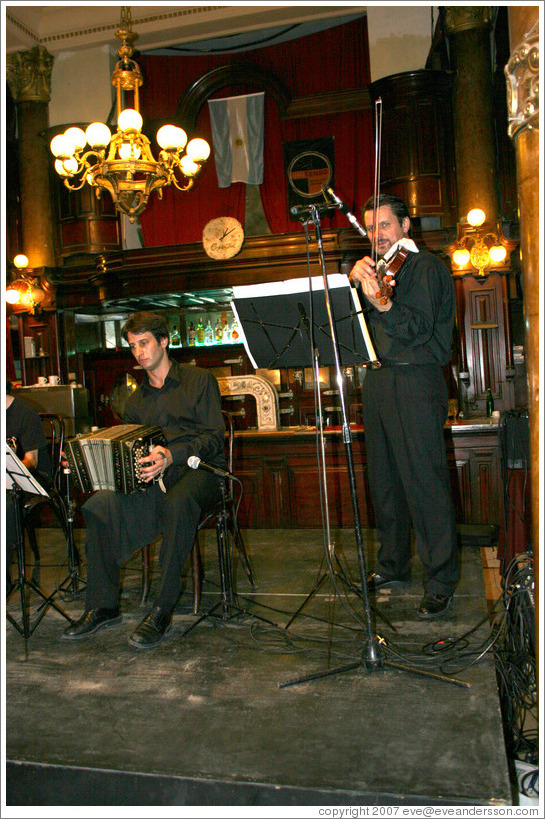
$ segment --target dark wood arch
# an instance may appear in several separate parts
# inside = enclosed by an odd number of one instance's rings
[[[271,94],[275,100],[281,116],[285,113],[291,100],[291,93],[287,87],[273,72],[254,64],[247,62],[238,62],[216,67],[200,77],[191,85],[181,99],[176,110],[175,121],[183,123],[190,133],[195,130],[198,115],[205,102],[217,91],[224,87],[240,83],[252,86]]]

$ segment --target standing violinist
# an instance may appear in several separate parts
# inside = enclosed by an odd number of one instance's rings
[[[459,577],[455,515],[446,455],[444,429],[448,408],[448,394],[442,368],[450,359],[455,307],[454,287],[448,269],[439,258],[421,249],[409,238],[410,218],[406,204],[395,195],[381,194],[375,201],[371,198],[364,206],[364,225],[371,240],[373,257],[367,256],[357,261],[350,273],[351,282],[362,289],[366,302],[366,318],[381,367],[366,371],[362,389],[363,418],[371,495],[380,547],[375,570],[366,578],[370,592],[392,587],[403,588],[411,578],[411,523],[414,531],[416,549],[424,567],[424,595],[416,614],[423,619],[435,619],[448,613]],[[384,258],[391,259],[400,250],[405,259],[391,282],[390,296],[385,298],[379,284]]]

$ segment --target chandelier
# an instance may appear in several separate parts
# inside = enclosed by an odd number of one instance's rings
[[[132,58],[134,42],[139,36],[131,30],[130,7],[123,7],[121,14],[121,27],[114,35],[122,42],[118,51],[119,59],[112,74],[112,83],[116,90],[117,131],[113,136],[107,124],[94,122],[84,131],[78,127],[71,127],[51,140],[50,148],[56,158],[55,169],[71,191],[80,190],[86,183],[95,189],[98,198],[104,189],[109,192],[117,209],[127,215],[131,224],[146,207],[150,195],[155,189],[162,199],[162,188],[171,184],[181,191],[187,191],[193,184],[195,177],[210,154],[210,147],[204,139],[196,138],[187,143],[187,135],[183,129],[174,125],[164,125],[158,130],[156,140],[161,149],[157,161],[152,154],[149,139],[141,132],[143,120],[139,110],[139,88],[144,82],[138,65]],[[132,109],[123,105],[128,92],[132,93]]]

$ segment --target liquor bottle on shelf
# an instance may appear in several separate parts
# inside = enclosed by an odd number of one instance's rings
[[[174,325],[172,331],[170,335],[170,347],[182,347],[181,341],[181,337],[177,325]]]
[[[231,325],[231,333],[230,331],[231,339],[231,343],[240,343],[240,336],[239,327],[235,317],[233,321]]]
[[[226,312],[222,312],[221,316],[222,326],[222,344],[229,344],[231,340],[230,330],[229,323]]]
[[[214,330],[215,343],[220,345],[223,341],[223,326],[221,321],[221,317],[218,315],[217,321]]]
[[[202,317],[199,317],[198,325],[197,326],[196,339],[197,345],[204,345],[204,327]]]
[[[195,346],[196,342],[196,332],[195,327],[192,321],[189,323],[188,330],[188,345],[191,346]]]
[[[487,417],[492,417],[494,409],[494,402],[492,392],[489,387],[486,394],[486,413]]]
[[[211,323],[210,319],[209,319],[205,328],[204,333],[204,345],[214,345],[214,332]]]

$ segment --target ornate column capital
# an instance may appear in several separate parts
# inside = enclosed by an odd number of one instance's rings
[[[54,59],[43,46],[36,46],[30,50],[22,52],[16,52],[7,56],[6,67],[6,78],[15,102],[36,102],[49,103],[51,91],[51,73]]]
[[[446,31],[449,36],[461,33],[470,30],[491,27],[493,19],[493,7],[467,6],[445,6],[445,17]]]
[[[537,20],[530,30],[524,36],[523,40],[514,50],[504,70],[507,83],[508,122],[508,133],[511,138],[515,138],[521,130],[539,128],[539,20]]]

